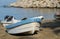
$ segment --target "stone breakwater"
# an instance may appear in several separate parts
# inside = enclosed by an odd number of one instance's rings
[[[60,0],[18,0],[15,2],[10,4],[9,6],[16,7],[21,7],[26,8],[31,7],[35,8],[35,7],[39,8],[40,7],[51,7],[49,8],[58,7],[56,8],[60,7]]]

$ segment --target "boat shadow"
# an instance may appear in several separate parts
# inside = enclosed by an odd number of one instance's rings
[[[42,28],[48,28],[52,29],[52,30],[56,35],[60,33],[60,22],[52,21],[54,22],[46,22],[41,25]]]
[[[30,37],[26,36],[28,37],[24,36],[26,37],[21,37],[18,39],[38,39],[36,37],[32,37],[28,36]]]
[[[48,22],[42,23],[41,27],[45,28],[49,28],[53,29],[59,27],[60,27],[60,22],[56,22],[54,21],[52,22]]]
[[[26,33],[20,33],[18,34],[11,34],[9,35],[18,36],[31,36],[36,34],[37,33],[32,34]]]

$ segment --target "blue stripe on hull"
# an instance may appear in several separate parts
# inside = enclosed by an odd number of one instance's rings
[[[23,20],[14,24],[12,24],[5,27],[8,29],[9,29],[20,26],[21,25],[30,23],[35,22],[41,22],[41,19],[39,18],[34,19],[30,18],[30,19]]]

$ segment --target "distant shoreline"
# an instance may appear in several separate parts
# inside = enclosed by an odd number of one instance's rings
[[[55,0],[19,0],[17,1],[12,3],[8,6],[14,7],[21,8],[60,8],[60,1],[59,0],[53,1]]]
[[[44,8],[55,9],[60,9],[60,7],[22,7],[16,6],[18,7],[14,6],[2,6],[4,7],[8,7],[19,8]]]
[[[6,6],[8,5],[4,6],[6,5],[2,6],[2,7],[9,8],[11,7],[16,8],[44,8],[55,9],[60,9],[60,7],[26,7],[14,6]]]

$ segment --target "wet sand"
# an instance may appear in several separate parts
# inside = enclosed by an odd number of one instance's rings
[[[0,24],[0,39],[60,39],[60,23],[58,22],[48,20],[44,20],[42,23],[41,27],[42,27],[40,31],[36,34],[32,35],[28,34],[24,34],[24,33],[16,35],[11,35],[5,32],[5,31],[4,27]]]

